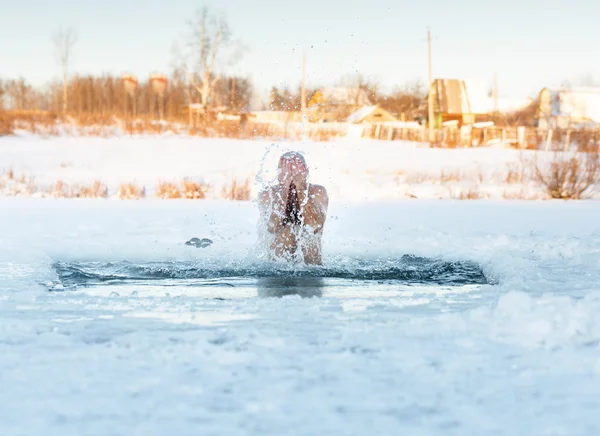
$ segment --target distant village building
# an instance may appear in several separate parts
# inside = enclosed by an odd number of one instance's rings
[[[470,124],[474,122],[475,117],[472,110],[466,86],[465,81],[457,79],[435,79],[432,85],[433,98],[434,104],[435,125],[438,129],[444,123],[451,121],[455,121],[460,126],[464,124]]]
[[[538,127],[542,129],[561,128],[600,127],[600,88],[587,88],[555,89],[543,88],[539,95],[539,106],[537,116]]]
[[[366,91],[361,88],[351,88],[335,87],[333,88],[325,88],[316,92],[308,103],[310,120],[316,122],[341,122],[345,120],[360,108],[373,105]]]
[[[531,98],[512,99],[494,96],[494,92],[467,81],[456,79],[436,79],[432,86],[436,127],[447,126],[453,126],[460,127],[464,125],[472,125],[476,122],[487,121],[493,115],[511,113],[525,109],[534,102]]]
[[[345,121],[349,123],[361,124],[365,123],[372,124],[386,122],[394,122],[399,120],[389,112],[383,109],[378,105],[372,105],[370,106],[365,106],[359,109],[355,112],[348,116]]]

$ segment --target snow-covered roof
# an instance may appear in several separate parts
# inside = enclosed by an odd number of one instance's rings
[[[568,117],[577,120],[590,120],[596,122],[600,122],[600,88],[588,88],[546,89],[550,97],[551,115],[556,116]]]
[[[432,86],[434,87],[437,110],[442,113],[453,114],[471,113],[471,108],[465,83],[463,80],[455,79],[435,79]]]
[[[530,98],[515,98],[499,96],[496,102],[491,94],[491,86],[488,79],[479,77],[470,77],[464,80],[470,106],[472,113],[477,114],[488,114],[497,111],[501,113],[508,113],[523,109],[531,104],[533,100]]]
[[[355,112],[350,115],[346,120],[346,122],[351,123],[357,123],[361,121],[373,113],[378,107],[378,105],[372,105],[370,106],[365,106],[359,109]]]

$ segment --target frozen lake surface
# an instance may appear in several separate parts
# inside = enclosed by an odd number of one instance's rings
[[[0,435],[197,435],[309,435],[313,434],[376,435],[418,434],[423,435],[594,435],[600,433],[600,226],[598,202],[492,202],[410,201],[356,205],[332,202],[325,234],[323,267],[301,267],[263,263],[254,256],[257,214],[252,203],[208,201],[136,201],[2,199],[0,214]],[[194,236],[215,241],[207,248],[187,247],[184,242]]]

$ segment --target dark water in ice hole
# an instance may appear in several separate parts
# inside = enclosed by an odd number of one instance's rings
[[[426,288],[430,289],[471,287],[478,285],[494,284],[493,280],[487,278],[478,263],[470,261],[451,261],[405,255],[398,259],[367,260],[345,259],[326,266],[312,267],[285,266],[269,264],[224,264],[193,261],[148,262],[138,263],[125,261],[107,262],[56,262],[53,266],[58,278],[50,290],[54,291],[99,288],[117,290],[121,293],[135,291],[142,296],[145,290],[161,288],[167,290],[172,288],[192,290],[195,295],[211,298],[229,298],[236,295],[236,288],[246,290],[253,287],[259,297],[280,296],[295,294],[305,297],[317,297],[337,291],[351,289],[354,295],[361,295],[361,290],[365,291],[363,296],[378,296],[378,290],[385,291],[409,287],[413,289]]]

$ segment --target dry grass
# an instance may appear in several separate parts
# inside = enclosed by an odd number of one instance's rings
[[[461,191],[458,198],[460,200],[476,200],[484,198],[484,197],[481,192],[477,189],[469,189],[465,191]]]
[[[450,184],[446,186],[449,195],[447,196],[451,199],[456,200],[477,200],[489,197],[489,194],[484,193],[480,190],[480,186],[476,184],[468,183],[470,184],[463,184],[462,186],[454,184]]]
[[[0,190],[3,195],[11,196],[26,195],[32,195],[37,193],[38,189],[33,180],[28,177],[24,174],[17,176],[12,168],[10,168],[0,175]]]
[[[450,182],[459,182],[461,179],[461,175],[459,171],[446,171],[442,169],[440,174],[440,178],[439,180],[441,184],[444,184]]]
[[[546,165],[539,165],[536,160],[533,163],[534,177],[535,182],[542,186],[550,197],[556,199],[579,199],[584,198],[589,195],[600,181],[600,155],[597,153],[578,153],[571,156],[560,153],[555,153],[551,161]]]
[[[202,199],[206,198],[206,193],[209,189],[208,185],[184,179],[182,183],[182,189],[181,193],[183,198],[190,199]]]
[[[413,173],[406,175],[405,180],[406,184],[422,184],[428,181],[431,181],[432,178],[429,174],[420,172],[415,172],[417,173]]]
[[[516,162],[509,162],[506,167],[506,172],[504,176],[504,184],[522,184],[526,182],[527,178],[527,174],[526,169],[529,165],[529,163],[525,158],[523,153],[521,152],[519,156],[519,160]]]
[[[120,184],[117,190],[116,195],[117,198],[123,200],[138,200],[144,198],[146,195],[146,191],[145,187],[140,187],[132,183],[128,183],[126,184]]]
[[[231,185],[222,187],[221,196],[227,200],[242,201],[249,201],[251,198],[250,182],[248,178],[243,184],[238,182],[237,180],[233,180]]]
[[[485,175],[484,171],[480,168],[478,168],[476,176],[477,176],[477,181],[481,184],[483,183],[485,179]]]
[[[101,181],[95,180],[92,184],[88,186],[84,185],[74,185],[71,189],[71,193],[72,197],[77,198],[108,198],[108,188]]]
[[[156,197],[163,199],[177,199],[182,197],[181,193],[178,187],[173,183],[160,181],[157,186],[156,193]]]
[[[504,179],[504,184],[520,184],[524,182],[525,177],[523,167],[519,168],[516,164],[509,163],[507,166],[507,170]]]
[[[527,200],[527,201],[547,199],[542,195],[534,193],[528,192],[523,189],[516,191],[503,191],[502,198],[506,200]]]
[[[50,197],[57,198],[108,198],[108,188],[101,182],[97,180],[88,185],[81,185],[77,184],[71,185],[65,183],[61,180],[58,180],[48,188],[47,192]]]
[[[9,117],[6,112],[0,110],[0,136],[12,135],[13,133],[13,122],[12,117]]]
[[[205,199],[209,189],[209,185],[184,179],[181,184],[181,187],[171,182],[164,182],[162,181],[158,183],[156,191],[156,197],[163,199]]]

